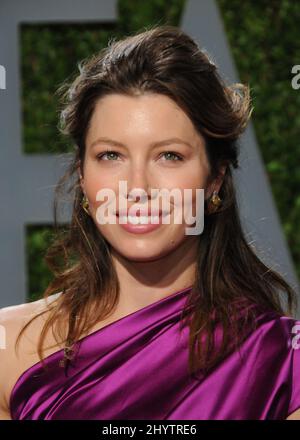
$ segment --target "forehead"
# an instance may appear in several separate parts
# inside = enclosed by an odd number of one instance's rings
[[[91,141],[94,136],[108,136],[119,137],[121,141],[136,139],[138,138],[147,140],[155,138],[160,139],[167,137],[183,137],[189,142],[197,143],[202,140],[201,137],[195,129],[193,123],[183,110],[170,98],[164,95],[148,93],[143,95],[135,96],[130,96],[119,94],[113,94],[105,96],[97,101],[91,119],[88,134]]]

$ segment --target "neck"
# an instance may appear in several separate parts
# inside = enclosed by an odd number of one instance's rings
[[[120,286],[120,294],[118,308],[128,313],[148,305],[160,299],[192,285],[195,279],[196,257],[196,251],[197,241],[187,239],[175,250],[166,255],[150,261],[135,261],[129,260],[113,250],[112,255]]]

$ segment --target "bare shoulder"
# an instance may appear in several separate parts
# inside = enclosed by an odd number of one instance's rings
[[[0,372],[0,420],[10,419],[9,402],[10,394],[15,383],[22,373],[31,366],[39,361],[37,350],[38,339],[42,328],[50,312],[49,305],[59,297],[61,292],[48,296],[47,301],[43,298],[38,300],[27,303],[9,306],[0,309],[0,363],[1,367]],[[34,317],[36,317],[24,331],[24,333],[20,340],[17,351],[16,348],[16,340],[22,328]],[[47,342],[54,343],[54,339],[49,336]]]
[[[1,322],[5,322],[7,324],[13,324],[17,322],[25,321],[35,315],[41,311],[46,310],[48,304],[50,304],[58,298],[61,294],[61,292],[49,296],[46,301],[44,298],[35,301],[14,305],[8,306],[0,309],[0,316]]]
[[[50,296],[45,300],[44,298],[34,301],[26,303],[4,307],[0,309],[0,323],[2,332],[5,338],[5,346],[3,353],[11,353],[13,347],[16,340],[16,337],[23,326],[29,322],[32,318],[36,317],[36,319],[32,321],[32,326],[29,326],[26,335],[29,339],[35,332],[28,330],[36,326],[39,327],[43,321],[44,322],[50,310],[48,306],[60,296],[61,292]]]

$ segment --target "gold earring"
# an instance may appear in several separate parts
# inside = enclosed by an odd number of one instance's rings
[[[84,195],[81,203],[82,207],[87,214],[90,215],[89,210],[89,202],[85,194]]]
[[[217,191],[213,191],[213,195],[211,196],[210,200],[213,205],[217,207],[220,206],[221,202],[221,200],[217,193]]]
[[[220,206],[222,201],[219,196],[218,197],[217,191],[213,191],[213,193],[209,200],[209,202],[208,213],[212,213],[216,211],[217,211],[218,207]]]

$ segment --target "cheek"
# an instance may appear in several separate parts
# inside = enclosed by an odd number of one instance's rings
[[[208,172],[206,167],[200,167],[198,163],[194,163],[195,166],[189,168],[189,171],[176,176],[176,180],[175,184],[177,188],[181,189],[182,193],[184,189],[189,189],[193,190],[193,192],[197,189],[205,189],[207,180]]]
[[[98,192],[103,189],[110,189],[117,192],[118,184],[118,180],[113,178],[112,174],[104,171],[99,172],[99,170],[91,166],[87,166],[85,172],[84,182],[84,186],[87,196],[89,200],[91,205],[98,205],[103,202],[96,201],[96,197]]]
[[[195,163],[195,167],[183,176],[178,176],[176,185],[180,190],[182,194],[182,208],[187,209],[186,213],[192,214],[193,217],[197,217],[201,215],[204,208],[204,204],[205,194],[207,182],[208,172],[207,168],[201,167]]]
[[[117,207],[118,202],[117,202],[119,191],[119,179],[110,172],[103,170],[100,171],[94,167],[89,167],[86,171],[84,182],[85,189],[89,202],[89,209],[97,228],[100,228],[102,232],[110,230],[111,225],[103,225],[99,223],[99,216],[103,211],[105,216],[109,216]],[[102,189],[103,193],[99,194]],[[98,200],[100,196],[102,200]]]

